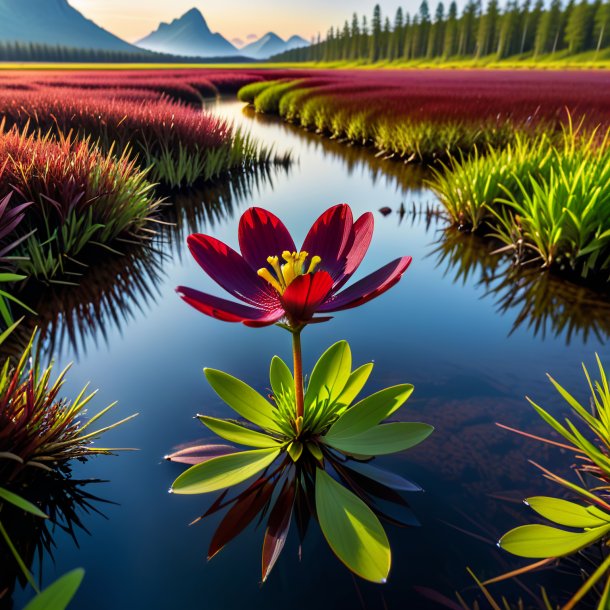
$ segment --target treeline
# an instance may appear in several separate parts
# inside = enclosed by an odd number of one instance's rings
[[[432,14],[427,0],[422,0],[418,13],[412,15],[398,7],[392,23],[389,17],[384,17],[379,5],[375,6],[371,20],[354,13],[351,22],[346,21],[342,27],[331,27],[325,39],[318,38],[311,46],[292,50],[273,57],[272,61],[330,61],[345,60],[370,62],[463,57],[481,58],[490,56],[501,59],[517,55],[539,56],[559,52],[574,54],[590,51],[598,52],[610,46],[610,0],[592,2],[569,0],[564,6],[560,0],[552,0],[548,6],[541,0],[523,0],[521,4],[514,0],[509,0],[502,9],[497,0],[489,0],[484,10],[480,1],[469,0],[460,14],[454,0],[447,6],[440,0]]]
[[[252,61],[252,59],[231,57],[219,58],[208,58],[186,57],[143,50],[126,51],[114,50],[86,49],[57,45],[29,42],[12,42],[0,41],[0,61],[9,62],[64,62],[87,63],[208,63],[212,62],[217,63],[241,61],[241,62]]]

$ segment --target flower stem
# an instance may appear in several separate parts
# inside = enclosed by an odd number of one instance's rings
[[[303,372],[302,362],[301,339],[300,340],[301,329],[292,331],[293,345],[294,378],[295,386],[296,417],[297,427],[297,432],[300,432],[300,424],[302,424],[302,419],[304,415],[304,395]]]

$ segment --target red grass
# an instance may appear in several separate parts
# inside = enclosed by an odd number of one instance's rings
[[[566,109],[575,117],[585,116],[588,123],[610,125],[610,74],[606,71],[563,71],[419,70],[273,70],[237,69],[182,69],[176,70],[83,71],[25,71],[0,74],[0,91],[5,97],[9,88],[16,94],[27,88],[40,94],[55,89],[89,89],[97,96],[149,100],[154,96],[164,94],[175,99],[191,103],[219,93],[233,93],[246,84],[262,80],[286,78],[302,78],[307,80],[323,79],[326,84],[317,90],[347,109],[371,110],[379,114],[413,118],[474,120],[506,117],[523,122],[534,119],[562,120],[567,116]]]
[[[346,110],[357,111],[368,110],[387,117],[420,119],[477,121],[487,119],[501,120],[508,118],[519,122],[541,120],[565,120],[568,110],[573,117],[585,117],[589,124],[610,124],[610,74],[605,71],[561,71],[515,71],[415,70],[411,71],[350,71],[324,72],[323,76],[335,82],[322,87],[316,87],[312,94],[328,96],[328,101]]]

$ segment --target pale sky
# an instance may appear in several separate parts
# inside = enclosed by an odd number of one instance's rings
[[[101,26],[130,42],[134,42],[156,28],[161,21],[169,22],[195,6],[201,11],[213,32],[219,32],[228,39],[238,38],[244,41],[253,33],[258,37],[272,30],[284,38],[297,34],[308,40],[319,32],[324,35],[330,26],[340,24],[355,11],[370,17],[376,0],[309,0],[305,2],[292,0],[175,0],[170,2],[166,0],[69,0],[70,4]],[[382,11],[393,19],[397,7],[402,4],[404,10],[415,11],[422,0],[405,0],[401,3],[393,0],[379,0]]]

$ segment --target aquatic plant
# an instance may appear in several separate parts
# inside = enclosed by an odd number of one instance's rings
[[[326,210],[312,226],[299,253],[286,227],[276,216],[259,208],[251,208],[241,217],[239,229],[240,254],[208,235],[190,235],[188,245],[198,264],[226,290],[248,306],[183,287],[177,289],[183,299],[201,312],[221,320],[255,326],[278,325],[292,333],[293,371],[276,355],[269,370],[274,402],[270,402],[248,385],[225,372],[204,368],[206,378],[214,390],[246,423],[200,415],[201,423],[222,438],[254,449],[238,452],[233,446],[216,444],[183,449],[167,457],[171,460],[194,464],[174,481],[171,491],[181,494],[197,494],[225,490],[204,516],[230,506],[210,545],[209,557],[213,556],[260,514],[262,519],[269,514],[262,553],[262,580],[266,580],[284,546],[294,513],[302,540],[313,514],[333,552],[353,573],[373,582],[386,582],[392,561],[389,542],[377,514],[393,523],[416,525],[399,491],[420,489],[407,480],[367,464],[376,455],[398,452],[420,444],[433,430],[424,423],[386,422],[409,397],[414,387],[405,384],[387,388],[353,404],[372,371],[372,362],[352,370],[351,350],[344,340],[333,345],[320,357],[305,385],[302,360],[301,332],[308,324],[329,320],[323,314],[364,304],[397,284],[412,258],[398,258],[345,290],[341,290],[364,258],[372,237],[374,217],[368,212],[354,222],[350,207],[343,203]],[[230,488],[260,474],[245,491],[227,500]],[[388,503],[402,510],[403,516],[398,518],[383,505]]]
[[[467,158],[454,158],[442,171],[436,170],[432,187],[436,191],[454,223],[460,227],[489,234],[498,239],[519,265],[532,263],[577,277],[606,280],[610,277],[610,224],[606,211],[610,203],[610,148],[607,140],[594,131],[588,135],[570,127],[565,129],[559,143],[544,135],[533,140],[517,136],[514,143],[503,149],[491,148],[483,155],[476,153]]]
[[[316,363],[305,390],[302,415],[298,414],[298,382],[282,359],[274,356],[269,373],[274,401],[269,401],[247,384],[221,371],[205,369],[206,378],[214,390],[245,422],[238,422],[199,415],[199,420],[222,439],[253,448],[242,452],[230,445],[212,445],[182,450],[167,459],[195,464],[174,481],[171,491],[180,494],[197,494],[225,490],[262,473],[242,492],[229,500],[224,492],[205,515],[230,507],[213,537],[208,554],[210,559],[260,514],[268,517],[263,547],[262,580],[266,580],[284,546],[294,513],[302,537],[311,513],[316,516],[327,542],[338,558],[358,576],[374,582],[386,582],[390,568],[391,557],[388,539],[376,514],[394,524],[417,525],[399,491],[416,491],[420,488],[406,479],[367,464],[374,456],[406,450],[425,440],[433,430],[430,425],[405,421],[385,423],[411,395],[414,386],[406,384],[390,387],[355,402],[374,366],[371,362],[352,370],[351,351],[346,341],[340,341],[329,348]],[[386,512],[388,503],[400,512]],[[315,509],[309,505],[315,499]]]
[[[30,131],[50,132],[61,139],[66,133],[95,142],[104,152],[133,157],[139,168],[148,170],[148,178],[154,182],[161,182],[170,187],[189,186],[198,181],[211,180],[231,171],[246,170],[257,164],[288,163],[289,159],[256,142],[252,137],[235,129],[227,122],[208,113],[165,98],[151,100],[127,99],[107,90],[105,95],[100,96],[97,90],[80,92],[77,97],[71,89],[46,89],[41,91],[7,92],[0,94],[0,113],[7,125]]]
[[[116,404],[114,403],[83,423],[79,419],[83,414],[86,406],[95,396],[96,392],[87,393],[86,386],[72,402],[59,396],[68,370],[64,369],[52,383],[53,365],[42,369],[32,350],[35,337],[33,335],[19,361],[13,364],[7,357],[0,372],[0,481],[13,481],[31,467],[52,470],[67,460],[95,455],[112,453],[112,449],[95,446],[91,443],[105,432],[135,417],[131,416],[113,424],[100,428],[93,428],[93,424]]]
[[[14,236],[25,215],[25,211],[31,203],[27,202],[13,207],[9,206],[13,192],[9,194],[0,200],[0,284],[6,284],[10,287],[13,283],[26,279],[26,276],[14,273],[15,264],[8,255],[13,250],[24,240],[28,238],[28,234],[22,235],[19,239]],[[26,309],[29,308],[14,296],[11,288],[7,290],[0,290],[0,316],[7,327],[11,325],[14,321],[11,309],[12,302]]]
[[[34,334],[19,360],[13,364],[10,358],[6,359],[0,371],[0,518],[0,536],[20,570],[37,592],[37,586],[18,548],[4,524],[7,504],[39,519],[49,519],[48,515],[21,494],[22,490],[27,491],[32,475],[60,476],[68,468],[67,463],[74,458],[83,460],[92,455],[112,453],[112,449],[92,446],[93,442],[106,432],[132,419],[134,415],[100,428],[93,428],[93,424],[111,409],[115,403],[110,405],[83,423],[80,419],[85,413],[85,408],[97,392],[87,393],[87,386],[80,392],[73,402],[59,397],[68,368],[64,369],[52,383],[52,364],[45,369],[41,368],[32,350],[35,338]],[[55,523],[60,514],[69,519],[66,512],[61,513],[63,504],[57,503],[51,507]],[[17,322],[0,335],[0,343],[4,342],[18,324]],[[84,505],[88,502],[86,495],[68,494],[70,504],[78,496],[84,499]],[[30,526],[30,532],[36,530]]]
[[[517,571],[521,573],[541,567],[559,558],[576,554],[589,547],[596,547],[600,556],[593,573],[587,575],[582,585],[562,610],[570,610],[589,595],[595,593],[597,610],[605,610],[610,602],[610,555],[607,550],[610,537],[610,505],[607,500],[610,489],[610,436],[608,424],[610,416],[610,388],[605,371],[598,356],[600,380],[593,382],[586,368],[582,365],[590,391],[591,411],[549,375],[550,381],[576,416],[580,426],[567,417],[563,424],[546,410],[528,398],[537,413],[565,442],[542,438],[518,431],[523,435],[558,447],[570,453],[576,459],[574,467],[580,482],[575,483],[536,464],[546,478],[557,483],[570,493],[575,500],[540,496],[526,499],[525,503],[548,523],[520,526],[504,535],[498,543],[501,548],[521,557],[539,559],[536,563]],[[495,582],[510,575],[488,581]]]
[[[49,135],[31,134],[13,128],[6,130],[3,122],[0,126],[0,157],[6,159],[0,168],[0,196],[12,195],[16,204],[31,202],[27,207],[18,207],[20,223],[11,222],[11,239],[21,242],[12,252],[17,256],[14,263],[18,272],[45,280],[50,280],[66,271],[66,265],[79,257],[87,246],[110,246],[118,237],[145,240],[150,236],[148,225],[160,202],[152,192],[152,185],[147,179],[146,173],[138,169],[134,160],[126,153],[117,158],[111,154],[103,154],[87,140],[78,140],[70,136],[56,140]]]
[[[371,71],[335,70],[303,75],[245,87],[240,97],[264,112],[274,112],[288,120],[335,138],[373,147],[382,154],[410,161],[430,162],[477,149],[483,152],[490,146],[502,148],[514,141],[516,131],[532,135],[545,131],[552,133],[568,122],[566,109],[576,118],[585,120],[587,127],[608,126],[610,119],[604,97],[608,95],[605,87],[595,88],[601,81],[600,77],[503,71],[499,73],[472,71],[389,70]]]
[[[52,583],[46,588],[37,594],[26,606],[23,610],[47,610],[52,607],[55,610],[65,610],[68,606],[77,592],[84,577],[85,573],[82,568],[77,568],[67,573]]]

